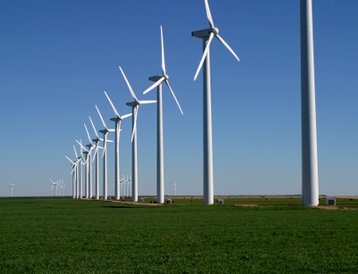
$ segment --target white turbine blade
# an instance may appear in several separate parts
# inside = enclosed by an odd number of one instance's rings
[[[218,34],[216,36],[219,40],[231,53],[237,60],[239,63],[240,61],[240,60],[236,53],[233,50],[222,37]]]
[[[208,53],[210,48],[210,45],[213,39],[214,35],[214,33],[210,33],[210,35],[205,49],[200,62],[194,77],[194,80],[196,80],[201,69]]]
[[[125,74],[121,67],[119,65],[119,68],[126,83],[132,96],[135,101],[138,101],[138,99],[135,94]]]
[[[92,164],[96,158],[96,156],[98,152],[98,146],[96,146],[95,153],[93,155],[92,160]]]
[[[104,93],[108,100],[115,114],[119,117],[121,116],[119,114],[115,107],[110,98],[106,92],[105,90]]]
[[[89,119],[92,125],[92,127],[94,131],[97,138],[100,139],[99,135],[98,134],[97,129],[96,129],[92,120],[90,116],[89,115]]]
[[[132,113],[129,113],[121,116],[121,120],[123,120],[127,118],[132,116]]]
[[[75,153],[76,157],[77,159],[78,157],[78,155],[74,145],[73,144],[73,149]]]
[[[183,112],[178,100],[177,99],[173,90],[168,80],[165,81],[165,82],[167,85],[177,105],[182,115],[183,115]]]
[[[82,144],[82,143],[77,140],[76,141],[80,146],[81,148],[87,152],[88,152],[88,149],[85,148]]]
[[[205,4],[206,11],[207,17],[208,20],[211,28],[214,28],[214,24],[211,13],[209,5],[208,0],[204,0]]]
[[[84,124],[84,125],[88,139],[91,145],[92,142],[92,139],[91,138],[87,127],[85,123]]]
[[[74,164],[74,163],[69,157],[65,155],[66,159],[72,164]]]
[[[155,88],[161,84],[165,79],[165,77],[161,77],[158,81],[153,84],[143,92],[143,95],[147,94],[147,93]]]
[[[82,144],[82,140],[80,138],[80,144],[81,142],[80,149],[80,157],[82,158],[83,157],[82,153],[83,154]],[[77,139],[76,142],[78,142]]]
[[[162,70],[163,74],[166,74],[165,56],[164,43],[163,33],[163,29],[162,26],[160,26],[161,36],[161,54]]]
[[[140,105],[149,104],[153,104],[158,102],[155,100],[142,100],[140,101],[139,102]]]
[[[106,152],[107,148],[107,143],[106,136],[105,136],[103,141],[104,143],[103,151],[102,156],[103,159]]]
[[[97,105],[95,105],[95,107],[102,123],[105,129],[107,129],[107,126],[103,118],[99,109]]]
[[[138,104],[133,110],[134,114],[133,118],[134,120],[132,132],[131,138],[131,142],[133,142],[134,136],[136,132],[137,121],[137,117],[139,106]]]

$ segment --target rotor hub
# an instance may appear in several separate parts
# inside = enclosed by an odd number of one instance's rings
[[[220,34],[219,33],[219,29],[217,27],[213,27],[215,28],[212,28],[212,32],[216,35]]]

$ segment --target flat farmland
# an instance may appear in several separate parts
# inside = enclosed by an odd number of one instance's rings
[[[298,199],[290,198],[237,198],[225,199],[225,205],[203,206],[200,199],[174,199],[174,204],[160,206],[134,205],[111,202],[64,199],[36,198],[17,198],[13,199],[0,199],[0,273],[249,273],[304,273],[358,272],[358,199],[337,199],[338,209],[331,210],[301,207]]]

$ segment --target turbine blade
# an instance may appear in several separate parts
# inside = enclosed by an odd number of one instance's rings
[[[158,102],[155,100],[142,100],[140,101],[139,102],[140,105],[149,104],[153,104]]]
[[[136,107],[135,106],[133,110],[134,114],[134,118],[133,116],[134,121],[133,126],[131,138],[131,142],[133,142],[134,136],[136,132],[137,121],[137,117],[139,106],[138,104]]]
[[[73,149],[75,153],[76,157],[77,159],[78,157],[78,155],[74,145],[73,144]]]
[[[166,74],[165,56],[164,43],[163,33],[163,29],[162,26],[160,26],[161,36],[161,54],[162,70],[163,74]]]
[[[215,27],[214,24],[210,9],[209,5],[208,0],[204,0],[205,4],[206,11],[207,17],[209,23],[211,28],[214,28]]]
[[[120,117],[119,113],[118,112],[110,98],[106,92],[105,90],[104,93],[107,98],[107,99],[109,102],[115,114],[119,117]]]
[[[80,138],[80,144],[81,142],[80,147],[80,157],[82,158],[83,157],[82,153],[83,154],[82,144],[82,140]],[[78,143],[79,143],[77,140],[75,141]]]
[[[88,149],[85,148],[82,144],[82,143],[77,140],[75,141],[79,144],[81,148],[87,152],[89,152]]]
[[[102,123],[105,129],[107,129],[106,123],[105,122],[97,105],[95,105],[95,107]]]
[[[161,77],[158,81],[153,84],[143,92],[143,95],[147,94],[147,93],[155,88],[161,84],[165,79],[165,77]]]
[[[84,124],[84,125],[88,139],[90,143],[91,145],[92,143],[92,141],[87,127],[85,123]]]
[[[89,115],[89,119],[92,125],[94,131],[97,138],[100,139],[99,135],[98,134],[97,129],[96,129],[92,120],[90,116]]]
[[[126,83],[128,87],[132,97],[135,101],[138,101],[138,99],[135,94],[125,74],[120,65],[119,68]]]
[[[119,123],[118,138],[118,142],[120,142],[121,132],[122,131],[121,126],[121,120]],[[119,153],[119,146],[118,144],[116,152]]]
[[[202,68],[204,62],[206,58],[210,48],[210,45],[213,39],[214,35],[214,33],[210,33],[210,35],[205,49],[201,59],[198,67],[194,77],[194,82],[197,78],[199,73]]]
[[[168,80],[165,81],[165,82],[167,85],[177,105],[182,115],[183,115],[183,112],[178,100],[177,99],[173,90]]]
[[[95,158],[98,152],[98,146],[96,146],[95,152],[92,158],[92,164],[93,162],[96,158]]]
[[[65,155],[66,159],[72,164],[74,164],[74,163],[69,157]]]
[[[102,156],[103,159],[104,157],[104,156],[107,150],[107,137],[106,136],[108,135],[104,134],[104,141],[103,139],[104,146]]]
[[[237,60],[239,63],[240,61],[240,60],[236,53],[233,50],[222,37],[218,34],[216,36],[219,40],[231,53]]]
[[[127,118],[132,116],[132,113],[129,113],[121,116],[121,120],[123,120]]]

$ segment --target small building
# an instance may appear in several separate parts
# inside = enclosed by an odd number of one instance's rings
[[[326,205],[329,206],[336,206],[336,197],[334,196],[326,196]]]

